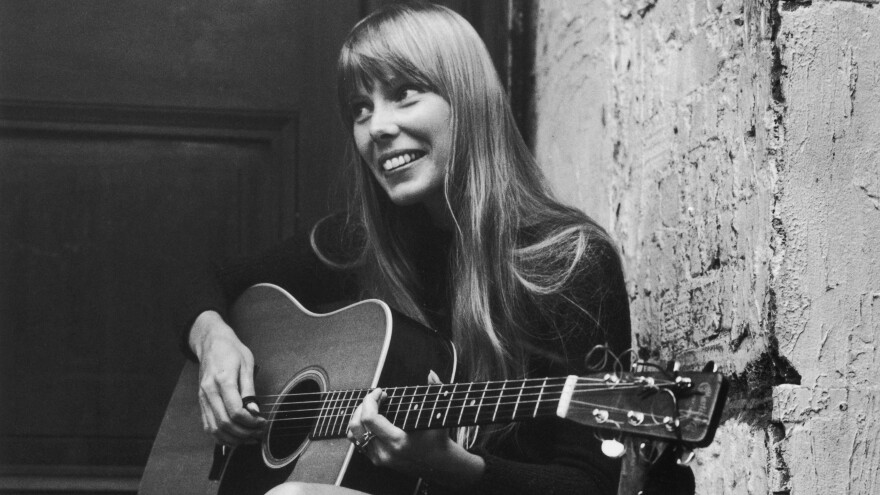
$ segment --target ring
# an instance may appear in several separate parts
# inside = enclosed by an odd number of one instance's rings
[[[358,451],[362,453],[364,452],[367,445],[374,437],[375,439],[375,434],[370,431],[363,432],[362,438],[358,440],[358,439],[354,440],[354,444]]]

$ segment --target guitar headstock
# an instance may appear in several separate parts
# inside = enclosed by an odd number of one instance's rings
[[[667,371],[599,373],[583,376],[569,376],[557,412],[558,416],[595,428],[641,437],[661,440],[689,448],[704,447],[712,442],[726,398],[727,382],[724,376],[708,367],[700,372],[679,371],[671,366]]]

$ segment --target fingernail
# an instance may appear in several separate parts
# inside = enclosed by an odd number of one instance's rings
[[[249,402],[245,407],[251,412],[255,414],[259,414],[260,412],[259,408],[257,404],[253,402]]]

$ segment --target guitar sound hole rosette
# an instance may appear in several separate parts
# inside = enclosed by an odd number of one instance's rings
[[[322,392],[327,389],[327,381],[325,373],[317,368],[308,368],[297,374],[283,389],[272,406],[267,416],[269,423],[262,445],[263,458],[267,466],[278,469],[285,466],[297,458],[308,446],[309,436],[317,421],[316,404],[320,404]]]

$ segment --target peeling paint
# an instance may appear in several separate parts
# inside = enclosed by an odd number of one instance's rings
[[[674,358],[694,367],[711,358],[731,376],[730,402],[723,425],[695,472],[699,493],[880,493],[880,406],[874,377],[880,374],[880,265],[876,248],[880,243],[880,51],[880,10],[867,1],[708,0],[658,1],[639,14],[637,0],[539,1],[536,22],[540,50],[536,65],[536,154],[563,197],[597,218],[619,242],[627,273],[635,341],[640,355],[661,361]],[[558,115],[575,100],[582,111]],[[564,25],[580,26],[576,37],[560,29]]]

